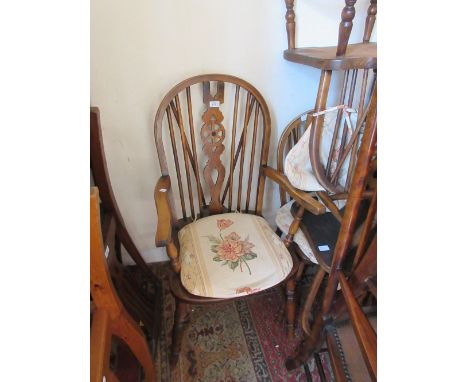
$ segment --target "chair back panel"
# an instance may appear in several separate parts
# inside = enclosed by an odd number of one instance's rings
[[[299,115],[288,124],[280,138],[278,146],[277,165],[280,172],[284,173],[284,161],[288,153],[297,142],[311,124],[310,158],[313,171],[321,185],[330,193],[334,194],[344,192],[349,192],[350,184],[354,171],[367,116],[370,98],[376,81],[376,74],[368,69],[359,70],[355,69],[342,72],[334,72],[335,81],[329,86],[339,90],[337,97],[327,97],[327,107],[338,105],[344,105],[357,111],[356,117],[352,120],[354,130],[350,130],[345,123],[345,114],[341,108],[333,113],[326,127],[324,122],[325,116],[311,116],[316,110],[309,110]],[[282,205],[287,202],[287,197],[283,189],[280,194]]]
[[[156,145],[162,174],[170,176],[176,218],[186,220],[194,219],[199,216],[237,210],[247,212],[254,208],[257,213],[261,213],[261,208],[264,183],[259,171],[261,165],[267,165],[270,135],[270,116],[265,100],[257,90],[247,82],[236,77],[219,74],[211,74],[190,78],[178,84],[165,96],[158,109],[154,124]]]

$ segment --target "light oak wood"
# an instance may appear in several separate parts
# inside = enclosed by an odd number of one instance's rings
[[[146,381],[155,381],[155,371],[150,351],[143,332],[124,307],[115,289],[107,266],[106,257],[110,257],[114,247],[112,241],[115,236],[116,225],[113,218],[108,229],[107,238],[112,242],[106,241],[104,245],[101,228],[98,188],[92,187],[90,198],[90,289],[95,308],[92,325],[91,352],[91,382],[101,382],[108,371],[109,365],[109,357],[111,336],[115,335],[127,344],[144,369]]]

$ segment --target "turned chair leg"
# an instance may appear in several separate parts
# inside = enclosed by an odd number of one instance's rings
[[[170,363],[171,368],[174,368],[176,365],[179,357],[183,336],[185,328],[189,320],[189,305],[184,302],[176,300],[176,307],[174,320],[172,341],[172,345]]]
[[[295,297],[296,281],[294,277],[287,281],[286,288],[286,296],[287,320],[288,338],[293,340],[294,336],[294,326],[296,315],[296,299]]]

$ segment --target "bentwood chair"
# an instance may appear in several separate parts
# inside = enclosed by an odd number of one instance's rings
[[[241,79],[229,75],[211,74],[193,77],[181,82],[168,92],[159,106],[154,123],[156,145],[162,176],[156,183],[155,196],[158,220],[155,245],[166,247],[173,271],[170,282],[176,305],[171,364],[176,365],[181,345],[182,331],[188,319],[189,305],[216,303],[253,294],[287,281],[287,312],[288,326],[293,327],[295,312],[294,290],[297,261],[262,216],[262,207],[270,139],[270,114],[264,98],[252,85]],[[311,197],[298,191],[305,203],[317,203]]]

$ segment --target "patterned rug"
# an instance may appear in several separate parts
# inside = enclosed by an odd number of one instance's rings
[[[168,288],[168,278],[169,264],[152,264],[155,273],[162,279],[164,287],[164,315],[161,334],[156,357],[156,366],[160,381],[180,382],[199,381],[207,382],[216,381],[232,382],[237,381],[307,381],[303,367],[289,373],[284,366],[285,360],[292,355],[302,336],[301,331],[297,328],[295,341],[288,341],[286,332],[285,299],[282,288],[276,288],[245,299],[211,306],[193,306],[189,323],[185,331],[180,357],[175,370],[171,373],[169,365],[169,356],[174,313],[175,307],[174,300]],[[333,381],[330,363],[327,353],[321,353],[322,361],[328,381]],[[321,381],[314,361],[312,358],[308,364],[313,381]]]

